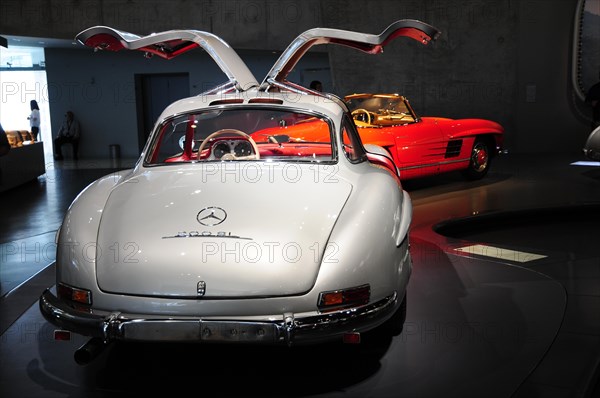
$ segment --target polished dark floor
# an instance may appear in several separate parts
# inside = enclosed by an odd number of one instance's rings
[[[37,181],[1,194],[0,261],[0,397],[52,397],[123,396],[141,392],[174,394],[181,390],[211,396],[429,397],[600,397],[600,167],[570,165],[582,157],[576,155],[510,155],[497,159],[489,175],[482,181],[466,183],[458,172],[404,183],[413,200],[414,212],[411,236],[414,271],[409,285],[407,318],[403,333],[393,339],[371,336],[362,347],[332,345],[306,348],[273,348],[146,344],[112,345],[94,362],[82,367],[73,361],[73,351],[87,340],[81,336],[67,343],[52,340],[52,327],[41,317],[36,302],[43,288],[53,286],[54,235],[71,200],[92,180],[122,167],[100,163],[58,164]]]

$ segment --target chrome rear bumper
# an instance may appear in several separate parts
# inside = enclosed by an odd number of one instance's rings
[[[398,294],[396,293],[370,305],[307,317],[296,317],[291,313],[285,314],[277,321],[249,321],[230,319],[174,318],[164,318],[132,316],[116,312],[106,316],[94,314],[76,309],[56,297],[50,290],[46,289],[41,296],[39,302],[41,312],[47,320],[57,326],[82,335],[101,338],[106,342],[117,340],[138,341],[218,342],[241,343],[254,343],[275,345],[318,342],[335,339],[345,333],[357,331],[363,332],[377,326],[386,320],[398,306]]]

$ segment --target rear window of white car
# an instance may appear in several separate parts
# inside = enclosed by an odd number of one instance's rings
[[[309,113],[261,107],[257,108],[212,109],[186,114],[182,114],[166,120],[154,133],[145,162],[149,165],[194,162],[263,160],[275,159],[279,161],[306,161],[311,162],[334,161],[331,121],[323,116]]]

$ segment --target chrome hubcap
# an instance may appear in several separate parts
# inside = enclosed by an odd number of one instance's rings
[[[481,143],[477,143],[473,148],[472,157],[472,166],[475,171],[480,172],[484,170],[487,166],[489,159],[488,153],[485,145]]]

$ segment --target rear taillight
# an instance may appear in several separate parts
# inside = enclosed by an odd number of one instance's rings
[[[333,291],[323,292],[320,293],[318,303],[318,309],[328,311],[337,309],[341,309],[354,306],[364,305],[368,303],[370,299],[370,285],[366,285]]]
[[[74,287],[61,283],[57,284],[57,292],[58,298],[75,302],[88,305],[92,305],[92,296],[89,290]]]

